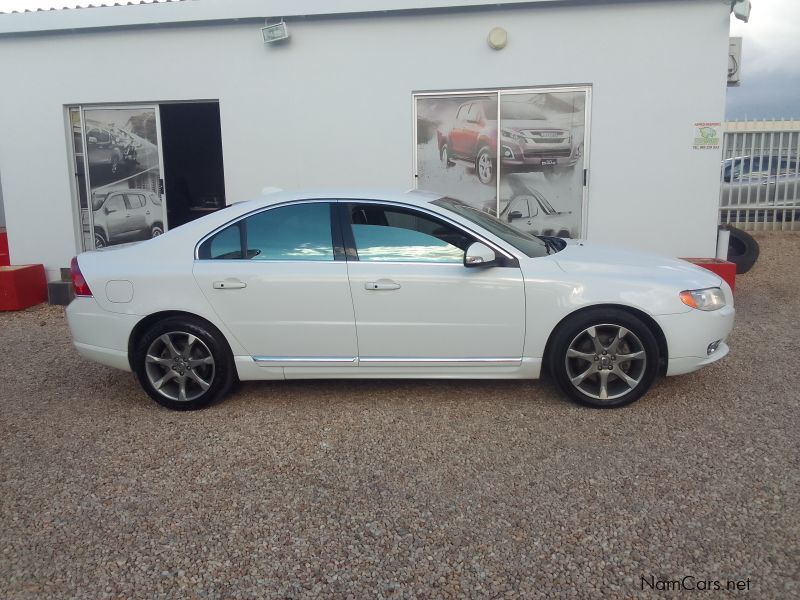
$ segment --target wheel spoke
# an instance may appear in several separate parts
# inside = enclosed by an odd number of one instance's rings
[[[638,381],[630,376],[619,368],[617,366],[612,372],[619,378],[627,384],[629,388],[633,388],[637,385]]]
[[[567,358],[578,358],[590,362],[594,362],[596,354],[592,353],[588,353],[579,351],[573,348],[569,348],[567,352]]]
[[[180,354],[173,343],[172,339],[170,338],[169,334],[165,334],[160,337],[160,339],[163,343],[170,353],[172,357],[178,357]]]
[[[193,380],[205,391],[210,387],[210,383],[201,378],[195,371],[190,371],[186,374]]]
[[[640,351],[627,354],[616,354],[618,363],[623,362],[627,362],[633,360],[645,360],[646,355],[645,351]]]
[[[151,363],[157,364],[166,368],[170,368],[172,364],[172,359],[159,357],[154,355],[148,354],[146,357],[146,362]]]
[[[158,389],[162,388],[164,384],[172,380],[177,376],[176,372],[171,369],[165,373],[161,378],[153,383],[154,387]]]
[[[193,368],[204,365],[210,365],[214,364],[214,360],[212,356],[208,356],[204,358],[195,359],[191,359],[187,361],[189,366]]]
[[[186,392],[186,377],[179,378],[179,395],[178,400],[184,402],[188,400]]]
[[[571,381],[576,387],[580,385],[586,378],[596,371],[594,365],[591,365],[588,369],[576,376],[571,379]]]
[[[597,334],[596,328],[593,326],[586,330],[586,333],[591,337],[596,353],[603,353],[606,349],[601,342]]]
[[[189,358],[191,351],[192,347],[197,340],[197,337],[189,333],[187,337],[187,342],[184,351],[184,356]]]
[[[616,337],[614,339],[611,343],[608,349],[610,352],[615,353],[618,349],[619,345],[623,339],[629,332],[625,327],[619,327],[617,333]]]
[[[599,395],[600,400],[608,400],[608,376],[610,371],[604,370],[599,372],[600,380]]]

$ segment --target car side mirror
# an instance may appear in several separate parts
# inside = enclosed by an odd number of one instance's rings
[[[116,212],[116,209],[107,207],[104,207],[104,213],[107,215]]]
[[[523,214],[519,211],[513,211],[508,214],[508,222],[511,222],[516,219],[521,219]]]
[[[467,267],[490,266],[496,263],[497,259],[495,252],[491,248],[480,242],[474,242],[466,249],[464,257],[464,266]]]

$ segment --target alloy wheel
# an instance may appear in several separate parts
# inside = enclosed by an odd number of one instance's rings
[[[611,324],[589,326],[579,333],[572,341],[568,347],[565,358],[566,373],[572,385],[580,392],[592,398],[603,401],[610,401],[623,397],[637,387],[645,377],[647,361],[647,353],[639,337],[623,326]]]
[[[174,331],[162,334],[150,344],[145,357],[145,370],[149,382],[158,393],[171,400],[179,402],[187,402],[199,398],[211,387],[215,373],[215,361],[207,345],[199,337],[187,332]]]
[[[482,152],[478,158],[478,174],[479,178],[482,183],[487,183],[491,182],[493,175],[493,169],[492,160],[488,152]]]

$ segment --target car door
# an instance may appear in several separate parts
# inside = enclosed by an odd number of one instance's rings
[[[126,193],[126,206],[128,213],[126,218],[128,231],[131,237],[138,239],[145,239],[150,237],[146,221],[144,198],[141,194],[133,193]]]
[[[534,200],[529,196],[517,196],[511,200],[506,213],[506,217],[509,224],[522,231],[531,232],[533,229],[533,218],[539,212]]]
[[[340,241],[334,253],[334,239],[339,237],[338,225],[334,233],[331,201],[311,201],[267,208],[229,224],[206,239],[198,247],[194,268],[196,282],[218,316],[255,361],[265,366],[354,366],[357,355],[355,324],[346,264]]]
[[[476,238],[468,232],[426,210],[378,202],[342,202],[340,206],[348,258],[349,279],[355,313],[359,352],[359,367],[451,366],[490,366],[519,364],[522,356],[525,327],[525,303],[523,279],[519,266],[468,268],[463,263],[464,251]]]
[[[106,224],[109,243],[116,243],[125,238],[129,230],[127,222],[128,220],[128,213],[123,193],[112,193],[103,206],[102,210]]]
[[[450,150],[452,155],[461,156],[466,152],[465,139],[465,134],[466,120],[471,104],[465,103],[459,107],[456,116],[455,121],[450,134],[450,142],[451,146]]]

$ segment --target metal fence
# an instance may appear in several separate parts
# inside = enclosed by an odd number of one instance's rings
[[[746,230],[800,230],[800,121],[735,121],[726,123],[723,141],[723,162],[721,170],[720,209],[720,223],[727,223]]]

